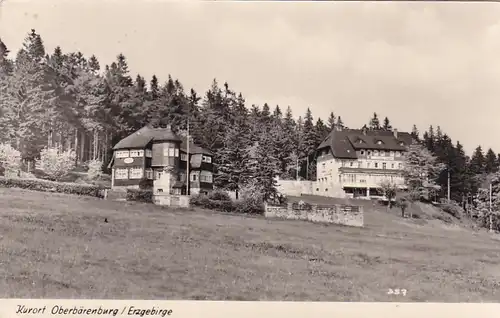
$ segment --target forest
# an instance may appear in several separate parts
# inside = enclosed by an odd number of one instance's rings
[[[227,82],[219,83],[215,78],[203,94],[184,87],[179,79],[172,76],[161,80],[154,75],[149,79],[131,72],[125,56],[120,53],[110,65],[102,65],[94,55],[86,56],[80,52],[65,52],[60,46],[47,53],[41,35],[32,29],[27,35],[20,50],[11,54],[6,44],[0,41],[0,142],[10,144],[21,152],[23,162],[28,164],[38,158],[45,147],[57,147],[63,150],[73,149],[79,164],[92,160],[101,160],[105,169],[110,158],[112,146],[120,139],[146,125],[161,127],[170,124],[178,134],[185,134],[189,123],[190,135],[196,143],[211,150],[215,155],[215,167],[214,182],[216,187],[236,191],[251,180],[257,182],[267,189],[273,188],[273,177],[277,175],[283,179],[315,179],[315,149],[335,126],[346,127],[339,109],[332,111],[327,119],[316,118],[309,107],[305,114],[293,114],[290,105],[248,105],[242,93],[233,90]],[[437,175],[436,183],[441,186],[439,197],[446,198],[449,177],[451,199],[460,203],[471,201],[490,176],[499,171],[500,155],[491,149],[484,150],[479,145],[469,157],[460,142],[455,141],[438,126],[429,126],[422,134],[414,124],[411,133],[445,168]],[[392,124],[387,116],[382,119],[374,110],[367,114],[366,128],[376,130],[392,130]]]

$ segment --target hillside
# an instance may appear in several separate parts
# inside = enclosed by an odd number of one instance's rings
[[[498,301],[500,282],[500,253],[499,242],[487,234],[448,226],[437,220],[423,225],[377,209],[368,210],[365,217],[366,228],[353,228],[296,221],[269,220],[264,218],[222,214],[206,211],[178,211],[145,204],[116,202],[58,194],[51,194],[0,188],[1,246],[4,256],[0,286],[0,297],[29,298],[91,298],[251,300],[391,301],[420,301],[463,302]],[[405,288],[407,296],[387,295],[388,288]]]
[[[411,214],[413,219],[411,223],[422,225],[432,223],[449,226],[456,226],[468,229],[475,229],[476,231],[485,230],[480,228],[471,220],[464,217],[458,218],[453,216],[439,208],[430,204],[418,202],[410,205],[405,212],[406,218]],[[299,202],[301,200],[310,204],[326,205],[331,204],[347,204],[363,206],[364,210],[371,214],[374,211],[385,214],[389,214],[396,218],[394,222],[397,222],[397,218],[401,218],[401,212],[400,208],[394,206],[390,209],[386,206],[381,205],[376,201],[360,199],[347,199],[333,198],[310,195],[304,195],[299,197],[289,196],[288,200],[292,202]],[[442,222],[434,222],[438,220]]]

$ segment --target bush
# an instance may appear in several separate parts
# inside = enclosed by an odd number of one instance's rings
[[[128,201],[132,201],[148,203],[153,203],[153,192],[152,190],[138,189],[127,189],[126,200]]]
[[[53,192],[86,196],[90,196],[99,198],[103,198],[105,188],[97,186],[84,184],[68,183],[56,182],[47,180],[31,179],[5,178],[0,176],[0,187],[11,188],[17,188],[45,192]]]
[[[0,144],[0,175],[10,178],[13,177],[17,177],[21,167],[21,157],[20,152],[15,149],[9,144]]]
[[[215,201],[232,201],[231,198],[227,192],[220,190],[215,190],[208,195],[208,198]]]
[[[461,218],[464,212],[461,206],[460,206],[455,202],[449,202],[441,204],[440,203],[440,208],[445,212],[459,219]]]
[[[264,210],[264,204],[261,196],[257,194],[253,193],[242,192],[241,199],[235,202],[234,203],[226,192],[219,191],[215,191],[208,195],[201,194],[192,196],[190,199],[190,204],[194,206],[198,206],[203,208],[225,212],[231,212],[249,214],[263,214]]]
[[[250,214],[263,214],[265,210],[263,201],[256,198],[243,198],[242,200],[235,202],[235,211],[239,213]]]
[[[70,150],[62,152],[57,148],[44,148],[40,154],[40,158],[37,162],[37,164],[42,171],[53,180],[59,180],[70,172],[75,166],[75,161],[76,155],[74,151]]]
[[[87,173],[89,181],[90,180],[96,180],[102,177],[103,173],[102,169],[103,163],[102,161],[96,160],[92,160],[88,162],[88,169]]]
[[[149,190],[153,188],[153,180],[149,179],[148,179],[145,177],[143,177],[139,182],[139,188],[145,190]]]
[[[190,205],[198,206],[207,209],[216,210],[224,212],[235,212],[235,204],[230,200],[215,200],[210,198],[210,196],[201,194],[190,197]]]

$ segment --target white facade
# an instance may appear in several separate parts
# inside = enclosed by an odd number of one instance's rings
[[[357,159],[346,159],[334,158],[330,150],[326,153],[324,152],[317,158],[317,167],[316,194],[324,196],[337,197],[354,196],[355,192],[357,196],[364,197],[373,197],[376,189],[380,189],[382,182],[389,182],[400,187],[404,187],[404,179],[402,173],[404,162],[404,153],[399,151],[362,150],[356,151]]]

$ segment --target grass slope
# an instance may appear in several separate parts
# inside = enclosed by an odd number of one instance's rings
[[[439,301],[443,302],[496,301],[500,298],[500,243],[484,233],[476,233],[455,227],[448,227],[437,221],[422,226],[394,215],[374,209],[365,212],[366,229],[321,225],[298,221],[271,220],[203,211],[176,211],[145,204],[116,202],[65,195],[40,193],[13,189],[0,189],[0,244],[2,259],[0,269],[0,297],[168,299],[255,300],[384,301]],[[408,292],[406,296],[387,295],[388,288],[406,288]]]

